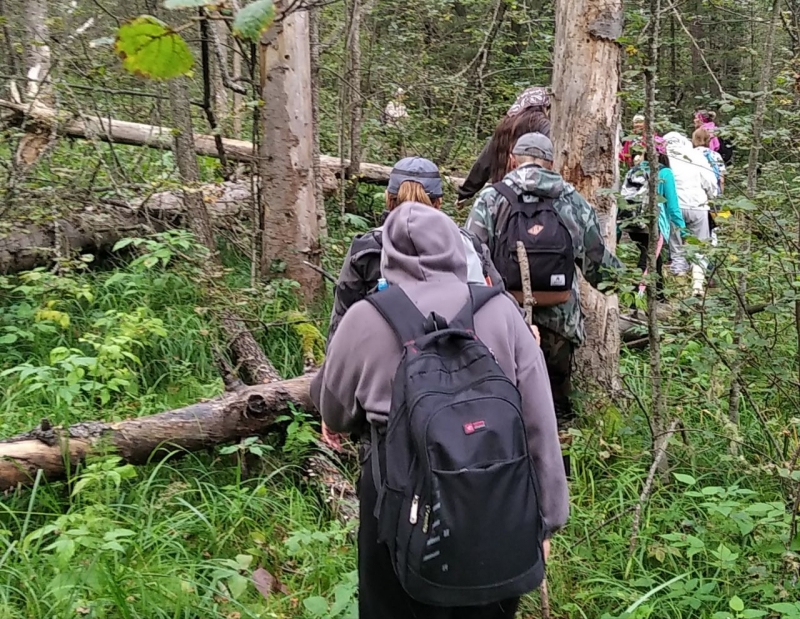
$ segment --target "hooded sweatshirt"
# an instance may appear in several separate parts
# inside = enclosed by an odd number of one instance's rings
[[[346,312],[355,303],[363,299],[370,293],[376,291],[379,277],[386,277],[381,272],[381,264],[383,225],[354,238],[349,248],[334,289],[334,302],[330,318],[327,342],[330,342]],[[481,243],[474,235],[462,229],[461,234],[467,257],[468,279],[469,283],[489,283],[493,286],[503,287],[502,278],[495,268],[491,259],[491,253],[486,245]],[[388,215],[388,211],[383,214],[384,222]]]
[[[391,408],[392,384],[402,356],[402,347],[391,329],[373,306],[360,300],[345,315],[334,338],[330,341],[325,362],[312,384],[311,395],[326,424],[336,432],[362,432],[366,422],[385,426]],[[517,385],[522,397],[522,408],[529,448],[537,473],[545,530],[551,533],[564,525],[568,514],[568,493],[551,392],[543,354],[512,300],[503,294],[489,301],[475,316],[475,333],[493,352],[502,370]],[[394,210],[387,220],[383,232],[384,255],[383,272],[390,285],[400,286],[425,316],[433,311],[450,321],[468,301],[467,270],[464,246],[457,226],[443,213],[417,203],[407,203]]]
[[[681,209],[694,209],[709,210],[709,199],[715,197],[717,192],[717,180],[713,170],[703,154],[694,148],[690,140],[677,132],[670,132],[664,136],[668,156],[675,181],[679,204]]]

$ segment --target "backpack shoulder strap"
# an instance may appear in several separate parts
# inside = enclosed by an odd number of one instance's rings
[[[491,299],[503,293],[501,289],[497,287],[478,284],[469,284],[470,298],[454,318],[448,325],[452,328],[458,328],[470,331],[474,331],[474,315]]]
[[[506,199],[512,207],[520,202],[520,196],[508,185],[501,181],[500,182],[494,183],[491,187]]]
[[[425,334],[424,328],[425,318],[417,307],[399,286],[391,286],[384,290],[370,295],[365,299],[378,311],[394,332],[402,345],[415,339]]]

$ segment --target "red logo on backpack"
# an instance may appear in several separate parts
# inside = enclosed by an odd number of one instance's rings
[[[482,420],[477,421],[464,424],[463,428],[465,434],[469,435],[473,434],[478,431],[486,429],[486,423]]]

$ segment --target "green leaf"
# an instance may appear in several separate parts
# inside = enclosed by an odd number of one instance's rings
[[[686,474],[674,473],[674,477],[680,482],[686,485],[690,486],[695,484],[696,480],[693,476]]]
[[[171,10],[173,9],[192,8],[220,4],[219,0],[165,0],[164,7]]]
[[[795,616],[800,615],[800,607],[795,604],[783,602],[779,603],[770,604],[768,608],[783,615]]]
[[[729,602],[729,605],[732,610],[738,613],[744,610],[744,603],[739,596],[733,596]]]
[[[0,344],[12,344],[17,341],[18,337],[16,334],[11,333],[0,337]]]
[[[254,42],[258,42],[261,33],[269,27],[273,23],[275,15],[273,0],[258,0],[241,9],[236,15],[232,27],[234,35],[240,38]]]
[[[740,616],[744,619],[757,619],[761,617],[766,616],[768,612],[754,609],[746,609],[741,612]]]
[[[334,603],[330,610],[329,616],[335,617],[341,614],[349,605],[353,597],[354,590],[352,586],[348,584],[339,584],[334,589]]]
[[[234,574],[228,578],[227,584],[230,592],[234,599],[238,599],[246,591],[248,584],[248,579],[240,574]]]
[[[144,15],[125,23],[118,29],[115,49],[127,70],[134,74],[153,79],[168,79],[187,74],[191,71],[193,60],[190,50],[183,38],[166,24],[155,17]]]
[[[318,596],[303,599],[303,604],[306,610],[314,617],[322,617],[328,615],[328,604],[325,598]]]
[[[117,251],[131,244],[136,239],[132,238],[124,238],[119,241],[113,246],[112,251]]]

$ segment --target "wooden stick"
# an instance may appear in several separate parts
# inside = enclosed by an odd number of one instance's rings
[[[526,323],[530,326],[534,325],[532,321],[534,301],[532,290],[530,275],[530,268],[527,254],[524,245],[521,241],[517,241],[516,245],[518,261],[519,261],[523,296],[523,305],[525,312]],[[542,619],[550,619],[550,605],[546,574],[541,584],[540,592],[541,600],[541,615]]]
[[[532,314],[534,302],[530,277],[530,270],[527,253],[525,249],[524,244],[518,240],[516,244],[518,261],[520,265],[520,269],[523,292],[523,306],[525,310],[527,323],[532,326]]]

